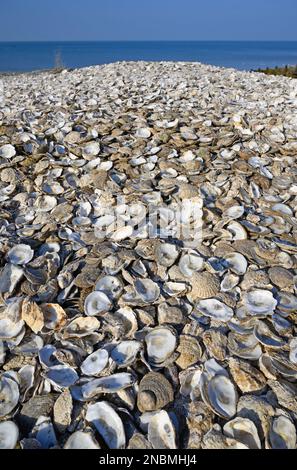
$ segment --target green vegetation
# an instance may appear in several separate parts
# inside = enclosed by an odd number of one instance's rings
[[[260,72],[265,74],[270,75],[284,76],[292,78],[297,78],[297,65],[295,66],[287,66],[283,67],[279,67],[277,66],[273,68],[259,69],[253,71],[258,72]]]

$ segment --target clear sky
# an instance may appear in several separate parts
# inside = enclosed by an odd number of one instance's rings
[[[297,0],[1,0],[0,13],[0,41],[28,41],[115,40],[297,40]]]

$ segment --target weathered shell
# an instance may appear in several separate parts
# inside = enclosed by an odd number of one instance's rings
[[[110,314],[106,314],[104,318],[104,328],[106,332],[110,331],[115,340],[122,338],[132,338],[138,327],[137,319],[135,314],[130,307],[123,307]]]
[[[23,303],[22,304],[22,309],[21,316],[22,314],[22,319],[29,327],[34,333],[37,333],[41,331],[44,326],[44,318],[43,313],[39,306],[34,302],[29,300],[30,299],[24,299]]]
[[[181,335],[179,339],[179,345],[176,351],[181,354],[175,362],[182,369],[186,369],[197,363],[201,358],[202,354],[202,350],[198,340],[194,337],[189,335]]]
[[[269,326],[263,321],[259,320],[255,326],[254,330],[254,334],[258,341],[262,344],[270,348],[281,348],[285,346],[286,342],[280,337],[274,333],[273,332]]]
[[[243,393],[246,393],[256,391],[263,389],[266,385],[266,380],[262,373],[257,369],[247,362],[246,362],[233,357],[229,359],[229,365],[230,371],[234,381]]]
[[[231,219],[236,219],[241,218],[245,211],[245,208],[242,206],[233,206],[231,207],[230,207],[224,211],[224,216]]]
[[[140,450],[148,449],[152,449],[152,447],[151,445],[143,435],[139,433],[134,433],[130,440],[129,439],[129,444],[127,448],[128,449],[142,449]]]
[[[138,353],[140,350],[142,345],[141,342],[135,341],[121,341],[111,352],[111,358],[117,363],[118,367],[126,367],[134,362]]]
[[[196,309],[204,315],[223,322],[228,322],[233,317],[234,313],[232,309],[222,302],[216,299],[210,299],[212,298],[198,301],[196,305]]]
[[[91,380],[82,386],[82,395],[84,399],[89,399],[101,393],[115,393],[126,388],[131,386],[133,384],[134,380],[132,375],[128,373],[118,373],[109,376]]]
[[[164,327],[160,326],[153,329],[146,335],[145,340],[147,350],[147,354],[150,364],[156,367],[160,366],[165,361],[172,355],[175,350],[176,346],[176,337],[169,328]]]
[[[137,279],[135,282],[135,289],[137,293],[140,297],[145,303],[151,303],[155,302],[158,298],[160,294],[160,289],[158,285],[156,283],[149,279]]]
[[[13,158],[16,154],[16,151],[14,146],[10,144],[5,144],[0,147],[0,158],[9,159]]]
[[[199,271],[203,268],[204,260],[197,252],[193,251],[181,256],[179,263],[179,269],[184,276],[189,278],[193,276],[194,272]]]
[[[288,270],[284,268],[279,266],[274,266],[276,267],[271,267],[268,271],[269,279],[270,277],[271,282],[277,286],[281,289],[286,289],[291,287],[294,283],[294,275]]]
[[[9,262],[16,265],[24,265],[30,262],[34,256],[34,252],[29,245],[21,244],[17,245],[15,245],[8,253],[7,257]]]
[[[44,304],[40,305],[40,309],[42,310],[44,322],[45,327],[49,330],[59,330],[65,326],[67,319],[67,315],[64,309],[58,304],[54,304],[48,303],[49,304]]]
[[[290,352],[289,357],[290,361],[294,364],[297,364],[297,338],[292,338],[290,342]]]
[[[118,229],[112,233],[111,238],[114,242],[118,242],[126,239],[131,237],[133,233],[133,227],[129,225],[122,227]]]
[[[201,273],[195,272],[192,276],[190,281],[192,287],[191,291],[187,295],[188,299],[192,302],[194,302],[199,299],[207,299],[213,297],[219,293],[220,289],[220,283],[218,279],[213,274],[206,272]]]
[[[19,321],[15,323],[8,318],[1,318],[0,321],[0,337],[2,340],[6,340],[18,337],[18,335],[21,335],[26,332],[24,332],[24,321]]]
[[[89,317],[78,317],[68,324],[63,331],[63,337],[65,338],[78,337],[82,337],[87,336],[99,329],[100,323],[97,318]]]
[[[236,413],[238,396],[235,388],[233,384],[229,378],[221,374],[217,374],[209,380],[204,381],[202,380],[200,385],[202,397],[206,404],[210,406],[214,412],[225,419],[229,419],[233,417]]]
[[[239,276],[229,273],[225,275],[221,283],[221,289],[223,292],[227,292],[233,289],[238,284],[240,279]]]
[[[68,426],[70,426],[71,422],[73,408],[73,404],[72,397],[70,391],[67,389],[59,396],[54,405],[53,412],[54,423],[57,430],[61,433],[65,432]]]
[[[225,359],[227,355],[227,339],[225,335],[221,331],[211,328],[203,333],[203,341],[209,353],[210,357],[214,357],[216,359],[221,361]]]
[[[248,292],[244,295],[244,306],[247,311],[250,315],[260,316],[264,316],[271,315],[274,311],[277,305],[277,300],[273,296],[272,292],[266,290],[260,289],[256,289]]]
[[[64,449],[76,450],[77,449],[100,449],[99,445],[93,436],[90,432],[77,431],[70,435],[70,436],[67,440],[64,446]]]
[[[3,417],[9,414],[16,406],[19,400],[19,387],[15,380],[14,380],[4,373],[0,377],[0,398],[1,396],[0,405],[0,417]]]
[[[235,355],[243,359],[256,360],[260,358],[262,354],[262,349],[254,335],[247,335],[249,334],[242,335],[231,333],[229,333],[228,338],[228,349]]]
[[[0,423],[0,450],[7,449],[14,449],[16,446],[19,436],[19,431],[17,426],[14,422],[10,421],[3,421],[1,422]]]
[[[238,417],[228,422],[224,426],[224,433],[225,435],[245,444],[249,449],[261,449],[261,441],[260,441],[257,429],[254,423],[250,419],[242,418]]]
[[[93,353],[86,358],[81,365],[81,369],[82,373],[88,376],[95,376],[101,372],[107,365],[109,360],[109,356],[108,352],[104,349],[99,349]]]
[[[269,434],[269,438],[270,444],[273,449],[296,449],[296,430],[294,425],[292,421],[287,417],[282,415],[273,418]]]
[[[228,264],[229,269],[233,272],[238,275],[244,275],[247,269],[247,261],[245,257],[242,254],[234,252],[224,256],[224,258]]]
[[[68,366],[64,365],[58,365],[50,368],[46,375],[47,379],[51,382],[59,387],[67,388],[68,387],[72,385],[77,381],[79,377],[76,371],[72,368]]]
[[[12,293],[23,276],[24,272],[23,269],[15,265],[7,263],[4,267],[0,275],[0,293]]]
[[[148,139],[151,135],[151,132],[149,128],[140,128],[136,130],[135,136],[138,138]]]
[[[137,399],[137,407],[142,413],[150,411],[154,411],[159,410],[163,408],[168,404],[173,401],[174,395],[172,386],[168,380],[162,374],[154,372],[150,372],[144,376],[140,382],[138,394]]]
[[[106,293],[107,297],[113,300],[117,299],[121,294],[123,287],[122,283],[117,277],[113,276],[104,276],[96,283],[95,290],[98,291],[102,291],[105,295]]]
[[[45,416],[40,416],[37,421],[32,431],[32,434],[40,444],[42,449],[47,449],[54,448],[57,444],[57,440],[54,428],[50,418]]]
[[[162,243],[158,244],[155,250],[155,256],[158,263],[162,266],[169,267],[173,265],[179,254],[179,253],[176,246],[172,244],[165,243],[161,244]]]
[[[86,416],[86,420],[91,423],[92,423],[99,433],[103,438],[107,446],[111,449],[121,449],[125,447],[126,443],[126,438],[124,428],[122,421],[110,404],[104,401],[102,401],[88,406]]]
[[[153,416],[149,423],[148,428],[148,440],[152,445],[154,449],[176,449],[176,434],[174,426],[167,412],[163,410]]]
[[[112,309],[112,303],[105,293],[100,291],[95,291],[88,295],[86,299],[85,300],[84,309],[87,316],[94,316],[106,313],[107,312]]]

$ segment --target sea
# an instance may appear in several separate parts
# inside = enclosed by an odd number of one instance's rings
[[[176,42],[172,41],[136,42],[108,42],[0,42],[0,72],[25,72],[52,68],[62,63],[66,68],[76,68],[122,61],[195,61],[218,66],[230,67],[242,70],[253,70],[262,68],[297,64],[297,42],[274,42],[198,41],[182,41]]]

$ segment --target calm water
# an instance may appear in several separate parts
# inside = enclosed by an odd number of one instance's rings
[[[56,53],[60,54],[66,67],[74,68],[124,60],[140,60],[155,61],[166,60],[197,61],[220,66],[233,67],[246,70],[271,66],[279,66],[288,64],[293,65],[297,64],[297,42],[68,42],[16,43],[0,43],[0,71],[30,71],[54,67]]]

